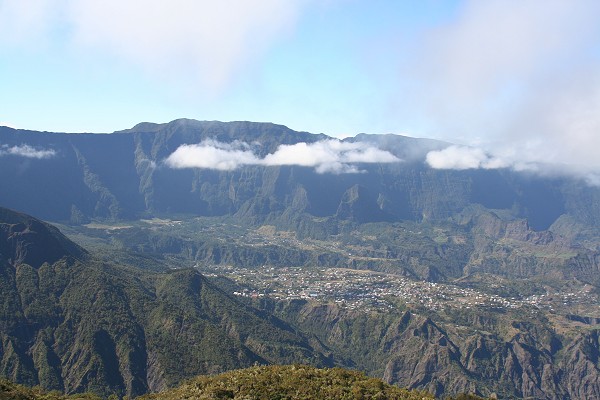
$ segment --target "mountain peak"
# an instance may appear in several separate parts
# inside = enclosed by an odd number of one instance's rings
[[[13,265],[27,264],[38,269],[44,262],[53,263],[64,257],[80,258],[87,254],[86,251],[68,239],[55,227],[30,216],[0,207],[0,256]]]

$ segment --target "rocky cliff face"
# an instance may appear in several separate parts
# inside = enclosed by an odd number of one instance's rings
[[[548,281],[575,280],[596,285],[600,283],[598,272],[600,268],[599,258],[595,249],[585,248],[570,238],[550,231],[534,231],[525,219],[503,219],[492,212],[477,209],[464,212],[456,219],[459,224],[470,226],[473,237],[474,248],[465,264],[463,275],[482,273],[488,273],[516,279],[531,278]]]
[[[598,363],[599,346],[598,339],[599,331],[595,329],[568,337],[559,335],[542,323],[519,322],[517,317],[477,317],[483,325],[458,325],[452,321],[438,321],[407,311],[402,316],[372,315],[367,318],[359,313],[340,309],[336,306],[316,305],[303,301],[296,301],[279,306],[277,313],[303,329],[314,333],[337,354],[341,355],[346,363],[367,368],[371,374],[382,376],[386,381],[410,388],[424,388],[438,396],[454,393],[476,393],[486,396],[497,395],[501,398],[572,399],[597,398],[600,387],[600,371]]]
[[[193,215],[232,215],[252,221],[280,220],[286,223],[303,214],[320,217],[328,216],[365,222],[403,220],[444,220],[474,203],[493,209],[513,210],[516,215],[527,219],[535,230],[546,229],[562,214],[569,213],[580,221],[596,223],[594,206],[584,199],[600,197],[599,191],[571,181],[526,176],[506,170],[490,171],[451,171],[433,170],[425,165],[424,158],[428,151],[445,147],[447,143],[392,135],[359,135],[346,141],[353,144],[374,146],[392,153],[403,162],[359,165],[360,173],[318,173],[313,168],[298,166],[246,166],[230,171],[203,169],[171,169],[163,161],[180,146],[210,140],[225,143],[243,143],[252,144],[258,158],[272,153],[281,145],[314,142],[332,138],[292,130],[280,125],[243,122],[224,123],[177,120],[167,124],[140,124],[131,129],[110,134],[66,134],[24,131],[0,127],[0,142],[7,146],[29,146],[34,149],[50,151],[52,156],[37,158],[6,154],[0,157],[0,179],[7,190],[0,191],[0,204],[22,210],[50,220],[80,223],[90,218],[131,219],[146,215],[184,214]]]
[[[253,146],[259,158],[274,152],[281,144],[310,143],[328,138],[269,124],[204,122],[180,120],[167,124],[140,124],[132,129],[107,135],[43,133],[0,128],[0,142],[6,146],[30,146],[53,156],[26,157],[15,154],[0,154],[0,204],[22,209],[45,218],[79,224],[95,219],[118,220],[152,216],[228,216],[250,227],[267,224],[308,237],[351,236],[352,251],[312,252],[301,246],[256,246],[156,234],[133,230],[120,233],[123,242],[139,251],[168,253],[199,262],[256,265],[331,265],[374,269],[434,281],[461,280],[484,285],[495,279],[526,287],[529,294],[566,281],[600,286],[598,243],[600,191],[575,181],[527,176],[511,171],[442,171],[429,168],[422,162],[427,150],[443,148],[447,144],[389,135],[359,135],[346,141],[376,145],[404,160],[394,164],[360,164],[360,173],[320,173],[309,167],[249,165],[229,171],[169,168],[163,161],[181,145],[211,140],[234,146],[237,140]],[[185,377],[260,363],[298,362],[359,368],[397,383],[441,393],[475,391],[508,397],[563,398],[598,398],[598,330],[591,316],[573,316],[584,328],[567,332],[542,318],[529,323],[519,315],[408,311],[402,315],[357,313],[334,306],[294,302],[278,304],[264,314],[233,299],[192,270],[153,274],[97,261],[46,223],[0,208],[0,373],[15,380],[71,392],[90,389],[106,393],[136,394],[174,384]],[[362,239],[376,236],[377,248]]]

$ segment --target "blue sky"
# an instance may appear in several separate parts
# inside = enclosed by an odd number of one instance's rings
[[[108,132],[128,128],[141,121],[166,122],[178,118],[266,121],[284,124],[293,129],[344,137],[361,133],[393,133],[445,139],[458,143],[481,146],[506,157],[600,166],[594,150],[600,143],[600,3],[586,0],[401,1],[397,0],[224,0],[220,2],[192,0],[0,0],[0,124],[26,129],[75,132]]]
[[[199,119],[271,121],[288,125],[294,129],[328,133],[337,136],[353,135],[359,132],[395,132],[409,129],[411,124],[394,118],[389,99],[398,83],[398,65],[406,55],[400,49],[418,40],[423,31],[453,17],[457,4],[453,2],[340,1],[316,2],[296,2],[290,16],[274,16],[273,21],[266,17],[263,23],[274,24],[274,29],[256,42],[251,38],[255,33],[250,27],[241,34],[247,37],[233,44],[221,38],[228,35],[227,17],[219,31],[192,31],[207,36],[208,43],[197,46],[210,57],[213,51],[203,47],[231,46],[240,55],[217,61],[217,68],[232,69],[226,76],[211,77],[212,71],[193,71],[199,65],[186,65],[185,56],[179,52],[169,52],[161,42],[155,51],[174,60],[164,71],[154,69],[152,58],[136,60],[115,48],[108,37],[101,43],[81,43],[84,32],[76,33],[71,18],[54,16],[50,11],[30,20],[22,17],[21,27],[11,27],[15,22],[4,23],[0,62],[1,74],[0,121],[19,127],[44,130],[108,132],[129,127],[140,121],[164,122],[183,117]],[[0,1],[0,9],[5,21],[19,20],[13,14],[29,12],[33,9],[61,7],[61,2],[19,0],[24,6],[12,6],[10,1]],[[153,16],[140,17],[133,14],[126,17],[127,22],[152,25]],[[181,12],[164,3],[164,13],[172,12],[176,19]],[[44,26],[36,32],[18,35],[13,32],[35,30],[27,24]],[[120,35],[129,35],[128,30],[116,21]],[[200,14],[204,7],[192,5],[191,9]],[[286,26],[279,26],[278,17],[285,19]],[[112,22],[108,18],[104,23],[109,27]],[[176,24],[164,29],[178,29]]]

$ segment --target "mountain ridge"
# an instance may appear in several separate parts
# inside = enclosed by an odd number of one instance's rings
[[[243,304],[214,285],[194,269],[161,272],[147,272],[142,269],[106,263],[89,257],[79,261],[67,254],[56,260],[50,259],[33,266],[18,260],[6,261],[5,247],[0,247],[0,303],[3,307],[0,319],[0,374],[15,381],[71,393],[89,391],[100,394],[137,395],[166,388],[198,374],[214,373],[260,363],[310,363],[322,366],[332,366],[332,361],[324,354],[325,350],[282,321]],[[51,227],[31,217],[26,218],[38,226],[38,234],[29,243],[31,247],[48,248],[46,241],[51,236],[41,231]],[[0,215],[11,221],[22,219],[23,215],[0,208]],[[0,220],[0,228],[7,224]]]
[[[383,210],[387,220],[439,221],[451,217],[473,202],[491,209],[504,209],[520,218],[526,218],[535,230],[547,229],[562,215],[568,215],[587,225],[600,226],[594,199],[600,199],[600,191],[574,179],[534,176],[506,169],[492,170],[437,170],[428,166],[424,159],[427,152],[446,148],[451,143],[392,135],[376,135],[360,134],[339,142],[357,146],[369,146],[388,152],[404,162],[360,164],[359,173],[318,173],[313,168],[300,165],[283,165],[277,166],[249,165],[230,170],[193,168],[173,169],[163,162],[183,145],[196,145],[206,140],[231,145],[237,143],[255,144],[255,156],[261,158],[274,153],[280,146],[336,140],[325,135],[294,131],[284,126],[268,123],[177,120],[165,124],[141,123],[132,128],[108,134],[58,134],[0,128],[0,143],[17,149],[12,153],[0,156],[0,180],[9,190],[0,191],[0,204],[19,209],[52,221],[78,223],[93,219],[122,220],[173,214],[204,216],[238,215],[253,221],[277,220],[281,224],[296,224],[306,216],[335,217],[345,192],[355,185],[363,186],[365,195],[377,201],[365,201],[361,211],[377,220]],[[51,152],[35,158],[32,151],[18,155],[24,145],[34,150]],[[43,201],[35,194],[41,191],[47,196]]]
[[[307,300],[275,300],[259,296],[244,302],[191,268],[159,272],[143,271],[143,265],[127,266],[91,258],[78,260],[68,254],[54,263],[45,262],[37,268],[24,263],[10,263],[0,256],[0,303],[4,309],[0,316],[0,374],[16,381],[72,393],[90,391],[100,394],[137,395],[170,387],[198,374],[211,374],[255,364],[286,364],[299,362],[321,366],[341,365],[361,369],[390,383],[427,390],[437,395],[471,392],[490,396],[494,393],[509,397],[564,398],[593,398],[599,395],[597,356],[600,345],[597,326],[589,324],[582,330],[579,324],[587,323],[585,317],[569,315],[563,321],[572,321],[576,326],[561,331],[557,315],[545,313],[534,307],[512,310],[443,308],[436,312],[418,307],[407,308],[400,300],[395,310],[387,312],[363,312],[331,303],[322,304]],[[516,239],[529,240],[526,222],[515,220],[498,225],[499,218],[476,214],[481,228],[490,235],[486,240],[503,240],[506,234]],[[8,225],[27,217],[2,208]],[[32,244],[43,248],[48,235],[38,234]],[[40,230],[48,225],[39,222]]]
[[[70,256],[75,259],[85,258],[88,254],[84,249],[69,240],[55,227],[24,214],[0,207],[0,256],[14,266],[21,264],[28,264],[38,269],[44,262],[54,263],[62,258]],[[44,243],[43,247],[39,243]]]
[[[442,394],[464,392],[511,397],[562,398],[599,398],[597,309],[590,299],[597,299],[600,285],[600,189],[568,177],[539,176],[511,170],[442,170],[432,168],[423,160],[428,151],[443,149],[449,143],[389,135],[360,135],[340,141],[267,123],[178,120],[165,124],[141,123],[128,130],[109,134],[58,134],[0,129],[0,204],[68,225],[64,227],[83,247],[72,244],[55,228],[27,215],[0,208],[0,303],[0,373],[15,380],[71,392],[88,391],[134,395],[169,387],[199,373],[214,373],[255,364],[290,363],[356,367],[394,383]],[[378,308],[360,310],[312,298],[322,293],[305,284],[326,270],[301,272],[304,286],[277,300],[263,295],[271,289],[254,280],[257,269],[268,270],[268,276],[290,276],[287,266],[301,270],[311,267],[379,271],[383,288],[418,288],[377,297]],[[305,162],[291,151],[280,164],[264,162],[282,148],[334,154],[325,168]],[[218,158],[211,164],[184,163],[178,168],[165,161],[182,149]],[[198,270],[221,273],[230,267],[240,277],[247,272],[251,283],[206,277]],[[385,162],[364,158],[369,151],[380,156],[387,152],[403,162]],[[353,271],[354,295],[366,275]],[[352,150],[353,163],[335,153],[336,149]],[[247,156],[247,164],[231,163],[231,153]],[[87,242],[98,246],[84,251]],[[420,298],[395,297],[396,293]]]

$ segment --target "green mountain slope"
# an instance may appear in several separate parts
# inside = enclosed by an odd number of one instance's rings
[[[475,393],[486,396],[496,394],[502,398],[569,399],[590,399],[600,397],[600,366],[598,362],[600,329],[592,327],[579,327],[569,332],[557,332],[557,326],[542,313],[528,311],[502,312],[448,309],[434,313],[421,311],[429,317],[409,310],[401,314],[389,313],[367,313],[346,309],[333,304],[320,304],[304,300],[273,303],[269,309],[304,331],[313,333],[347,364],[357,366],[374,376],[382,376],[385,381],[409,388],[423,388],[438,396],[454,393]]]
[[[597,261],[590,236],[586,238],[587,247],[573,245],[572,240],[551,231],[532,231],[525,220],[505,217],[475,206],[457,215],[453,222],[439,225],[378,223],[357,225],[336,239],[341,242],[299,241],[270,227],[247,231],[240,226],[164,221],[143,222],[136,228],[110,229],[109,225],[87,230],[108,230],[107,237],[135,247],[150,246],[147,257],[131,257],[142,268],[152,252],[160,253],[170,249],[197,257],[222,257],[222,261],[257,266],[266,261],[307,265],[313,262],[355,262],[354,266],[373,266],[398,275],[404,268],[416,275],[421,270],[451,283],[452,274],[458,274],[454,295],[471,286],[481,290],[453,303],[439,303],[437,309],[403,305],[397,298],[393,309],[383,312],[354,310],[330,302],[261,300],[259,311],[190,269],[156,272],[100,261],[66,240],[57,230],[33,218],[2,209],[6,222],[0,224],[3,239],[1,259],[0,373],[16,381],[72,392],[90,390],[98,393],[139,394],[173,386],[184,378],[254,365],[302,362],[320,366],[339,365],[358,369],[408,388],[425,388],[436,395],[469,392],[490,396],[580,399],[600,397],[598,324],[596,306],[582,301],[571,306],[559,299],[550,303],[530,302],[516,308],[495,306],[469,307],[465,302],[495,292],[509,299],[517,295],[519,305],[531,295],[546,294],[555,284],[556,294],[588,287],[580,296],[593,298],[597,286]],[[52,262],[30,265],[21,262],[30,256],[14,257],[17,248],[34,251],[38,247],[58,250]],[[192,251],[194,232],[205,228],[211,246]],[[412,296],[435,297],[435,293],[414,291]],[[316,256],[320,251],[332,252],[340,258]],[[157,269],[157,261],[149,261],[152,268]],[[110,247],[99,247],[101,251],[110,252]]]
[[[103,394],[136,395],[165,388],[197,374],[215,373],[260,363],[311,363],[317,365],[331,365],[330,361],[303,336],[278,319],[268,316],[240,303],[216,287],[194,270],[183,270],[164,273],[149,273],[137,268],[114,265],[89,258],[78,260],[80,248],[70,242],[55,229],[34,219],[3,209],[0,230],[14,233],[4,237],[0,265],[0,374],[15,381],[70,393],[88,391]],[[19,224],[36,229],[36,236],[28,236],[27,248],[38,254],[35,249],[53,247],[56,242],[69,244],[63,248],[75,249],[75,253],[65,251],[60,259],[31,265],[22,261],[30,258],[10,257],[15,253],[13,236]]]
[[[53,263],[65,257],[84,258],[87,252],[66,238],[53,226],[20,213],[0,207],[0,257],[6,262],[14,264],[27,264],[37,268],[45,262]]]
[[[13,382],[0,378],[0,399],[5,400],[87,400],[101,400],[102,397],[89,393],[70,395],[66,395],[58,391],[51,391],[49,392],[39,387],[35,387],[33,388],[22,385],[16,384]]]

